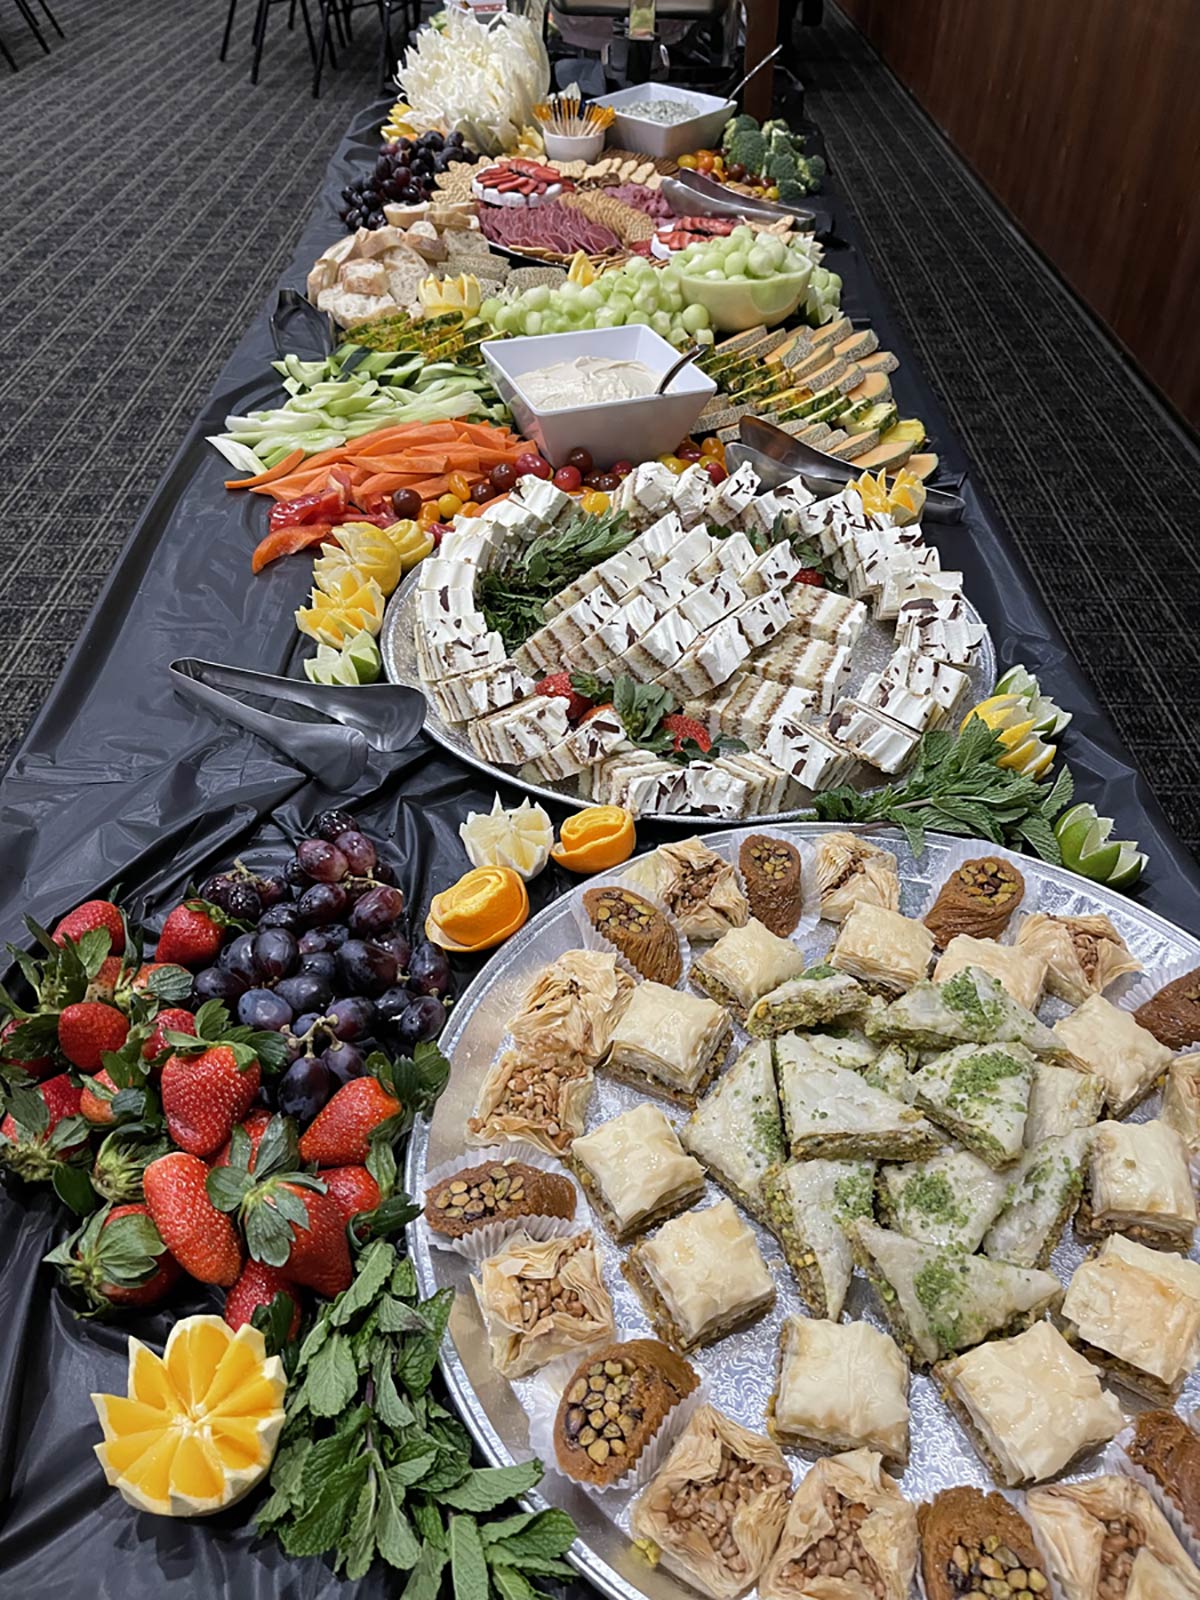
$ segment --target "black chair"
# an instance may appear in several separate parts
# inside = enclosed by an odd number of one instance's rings
[[[33,34],[43,53],[50,55],[50,47],[39,26],[28,0],[14,0],[17,9],[26,25]]]
[[[257,84],[270,10],[273,5],[288,4],[288,31],[294,31],[297,11],[297,0],[258,0],[252,34],[254,50],[251,73],[251,82]],[[239,0],[230,0],[218,60],[225,61]],[[310,57],[315,60],[316,47],[307,0],[299,0],[299,7],[306,34]]]
[[[331,18],[347,42],[353,38],[353,15],[356,10],[371,9],[377,14],[380,26],[380,69],[379,92],[381,96],[387,92],[388,84],[398,65],[397,53],[392,37],[393,13],[399,11],[403,25],[403,44],[407,43],[412,27],[419,24],[420,0],[321,0],[321,30],[315,58],[312,91],[313,98],[319,98],[325,56],[328,50],[331,64],[335,67],[330,26]]]
[[[0,37],[0,52],[7,62],[12,72],[16,73],[19,69],[16,61],[9,50],[2,37]]]

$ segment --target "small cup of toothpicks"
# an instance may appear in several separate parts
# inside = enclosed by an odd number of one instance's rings
[[[578,85],[571,85],[568,89],[550,96],[534,107],[534,115],[542,131],[547,158],[560,161],[593,161],[598,158],[604,146],[607,129],[614,120],[615,113],[611,107],[584,103]]]

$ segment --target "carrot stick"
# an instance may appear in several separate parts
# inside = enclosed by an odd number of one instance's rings
[[[288,476],[305,458],[304,449],[297,449],[289,454],[274,467],[246,478],[225,481],[225,488],[232,490],[254,488]]]

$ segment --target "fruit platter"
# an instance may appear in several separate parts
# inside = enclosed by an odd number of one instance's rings
[[[617,1597],[795,1593],[782,1576],[806,1560],[809,1578],[843,1571],[848,1547],[874,1592],[906,1596],[918,1568],[927,1593],[963,1594],[996,1571],[1039,1594],[1067,1558],[1052,1535],[1062,1505],[1126,1506],[1187,1593],[1195,1576],[1177,1537],[1180,1474],[1160,1454],[1200,1398],[1196,1345],[1166,1374],[1165,1300],[1149,1315],[1140,1296],[1200,1294],[1190,1162],[1198,1126],[1180,1097],[1200,1058],[1161,1043],[1180,1037],[1145,1005],[1164,974],[1200,961],[1200,943],[1112,892],[974,840],[928,839],[919,861],[897,831],[861,836],[796,824],[672,843],[561,899],[525,926],[461,997],[443,1041],[454,1063],[445,1093],[410,1142],[407,1188],[426,1205],[412,1247],[421,1287],[454,1294],[443,1368],[482,1452],[499,1466],[538,1452],[551,1468],[530,1504],[566,1507],[580,1531],[573,1561],[602,1592]],[[812,1532],[811,1485],[908,1522],[902,1538],[834,1544]],[[705,1501],[717,1457],[699,1449],[715,1428],[728,1458],[765,1467],[736,1496],[771,1523],[760,1542]],[[1106,1171],[1117,1148],[1131,1171],[1145,1160],[1164,1203],[1151,1227],[1105,1212]],[[1022,1081],[1005,1149],[991,1141],[1002,1093],[963,1087],[981,1061],[1009,1062]],[[604,921],[603,910],[624,894],[658,919],[655,933]],[[532,1092],[550,1062],[579,1092],[545,1101]],[[652,1411],[626,1399],[630,1383],[658,1396]],[[1099,1287],[1107,1272],[1127,1277],[1114,1302]],[[993,1018],[954,1010],[968,992]],[[792,1502],[754,1501],[773,1481]],[[1022,1404],[1044,1419],[1022,1432]]]

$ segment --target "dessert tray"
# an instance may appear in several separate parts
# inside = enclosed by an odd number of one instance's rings
[[[512,651],[482,614],[475,585],[533,542],[559,537],[576,514],[569,497],[541,479],[526,478],[512,496],[453,529],[389,602],[380,642],[387,677],[426,694],[428,733],[460,759],[546,800],[621,804],[634,813],[694,828],[718,821],[795,819],[816,791],[848,783],[867,790],[904,769],[923,731],[956,724],[993,689],[997,659],[988,629],[920,529],[866,514],[853,489],[819,501],[798,478],[769,491],[748,462],[715,490],[698,464],[677,478],[653,461],[633,470],[612,501],[637,533],[626,547],[563,589],[546,607],[546,624]],[[631,745],[612,706],[572,727],[560,699],[532,693],[537,680],[566,670],[665,689],[682,712],[747,748],[680,766]],[[795,580],[814,550],[843,593]]]
[[[549,1469],[531,1506],[560,1505],[575,1518],[580,1534],[570,1558],[587,1579],[616,1600],[645,1595],[658,1600],[694,1600],[696,1590],[642,1553],[631,1530],[631,1510],[640,1488],[585,1489],[554,1470],[554,1449],[546,1418],[546,1383],[557,1370],[506,1379],[493,1367],[488,1334],[470,1282],[480,1267],[437,1241],[423,1218],[410,1226],[412,1255],[424,1295],[448,1287],[456,1296],[442,1355],[443,1372],[460,1410],[488,1461],[499,1466],[540,1454]],[[601,879],[587,881],[530,921],[483,970],[457,1003],[441,1044],[453,1064],[449,1083],[429,1122],[418,1119],[408,1152],[406,1187],[419,1200],[454,1167],[503,1157],[479,1155],[468,1141],[467,1123],[479,1110],[480,1088],[501,1052],[513,1044],[509,1026],[535,977],[569,950],[612,951],[584,909],[583,895],[622,884],[651,899],[669,919],[667,895],[656,901],[643,856]],[[865,837],[893,858],[899,881],[899,914],[912,920],[925,917],[948,878],[971,861],[1009,863],[1019,870],[1017,909],[997,938],[1011,952],[1024,918],[1104,917],[1118,936],[1105,957],[1126,970],[1104,989],[1104,1000],[1121,1009],[1132,1027],[1132,1010],[1168,979],[1200,963],[1200,941],[1122,896],[1061,869],[977,842],[930,834],[919,861],[896,830],[878,830]],[[699,1376],[701,1400],[756,1434],[765,1436],[777,1381],[781,1331],[790,1316],[812,1329],[813,1305],[799,1290],[778,1235],[761,1224],[732,1189],[714,1182],[708,1160],[705,1193],[682,1202],[675,1210],[733,1203],[741,1226],[750,1228],[775,1287],[775,1304],[740,1329],[685,1353]],[[908,1381],[909,1437],[907,1465],[886,1461],[908,1500],[919,1503],[951,1485],[1001,1486],[942,1397],[946,1361],[938,1376],[914,1356]],[[770,827],[767,834],[794,846],[804,865],[798,924],[787,938],[810,968],[824,961],[847,924],[822,919],[819,910],[846,911],[827,898],[830,880],[817,877],[834,828],[816,822]],[[625,1274],[632,1242],[617,1244],[582,1187],[576,1162],[577,1204],[574,1223],[550,1223],[542,1237],[590,1228],[604,1285],[612,1299],[616,1340],[662,1336]],[[686,1107],[614,1077],[602,1059],[583,1123],[588,1134],[614,1117],[648,1103],[662,1110],[679,1133],[690,1116]],[[904,1341],[882,1313],[881,1301],[862,1273],[860,1257],[841,1310],[840,1326]],[[1189,1372],[1177,1394],[1152,1403],[1097,1367],[1110,1417],[1118,1405],[1126,1418],[1156,1403],[1177,1405],[1184,1416],[1200,1404],[1200,1373]],[[1066,1287],[1096,1241],[1082,1242],[1069,1221],[1052,1249],[1048,1270]],[[1077,1455],[1052,1476],[1067,1480],[1113,1469],[1112,1445],[1102,1444]],[[747,829],[706,834],[700,842],[724,861],[739,864],[741,846],[763,823],[757,818]],[[715,946],[694,932],[679,942],[684,967],[676,987],[694,996],[702,991],[688,974]],[[797,1484],[829,1449],[815,1450],[782,1438],[776,1438]],[[725,1074],[756,1041],[732,1013]],[[1159,1117],[1163,1094],[1158,1086],[1120,1120],[1123,1127]],[[1043,991],[1035,1016],[1048,1027],[1074,1012],[1076,1007]],[[896,1230],[899,1213],[882,1214],[877,1186],[874,1223]],[[868,1355],[853,1387],[874,1388],[875,1374]],[[544,1152],[535,1164],[569,1176],[572,1171]],[[865,1035],[828,1023],[811,1027],[862,1041]],[[986,1351],[1012,1331],[1011,1322],[975,1348]],[[1049,1331],[1040,1305],[1025,1323]],[[1166,1048],[1145,1034],[1160,1079],[1165,1068],[1152,1052]],[[753,909],[759,909],[746,877],[738,872]],[[1117,1117],[1114,1087],[1104,1116]],[[652,1222],[640,1242],[653,1238],[661,1222]],[[559,1388],[571,1381],[558,1360]],[[571,1370],[578,1365],[582,1350],[564,1362]],[[1101,1202],[1085,1189],[1085,1205]],[[700,1153],[685,1131],[684,1145]],[[1111,1420],[1105,1438],[1118,1432]],[[1189,1258],[1200,1259],[1194,1243]]]

